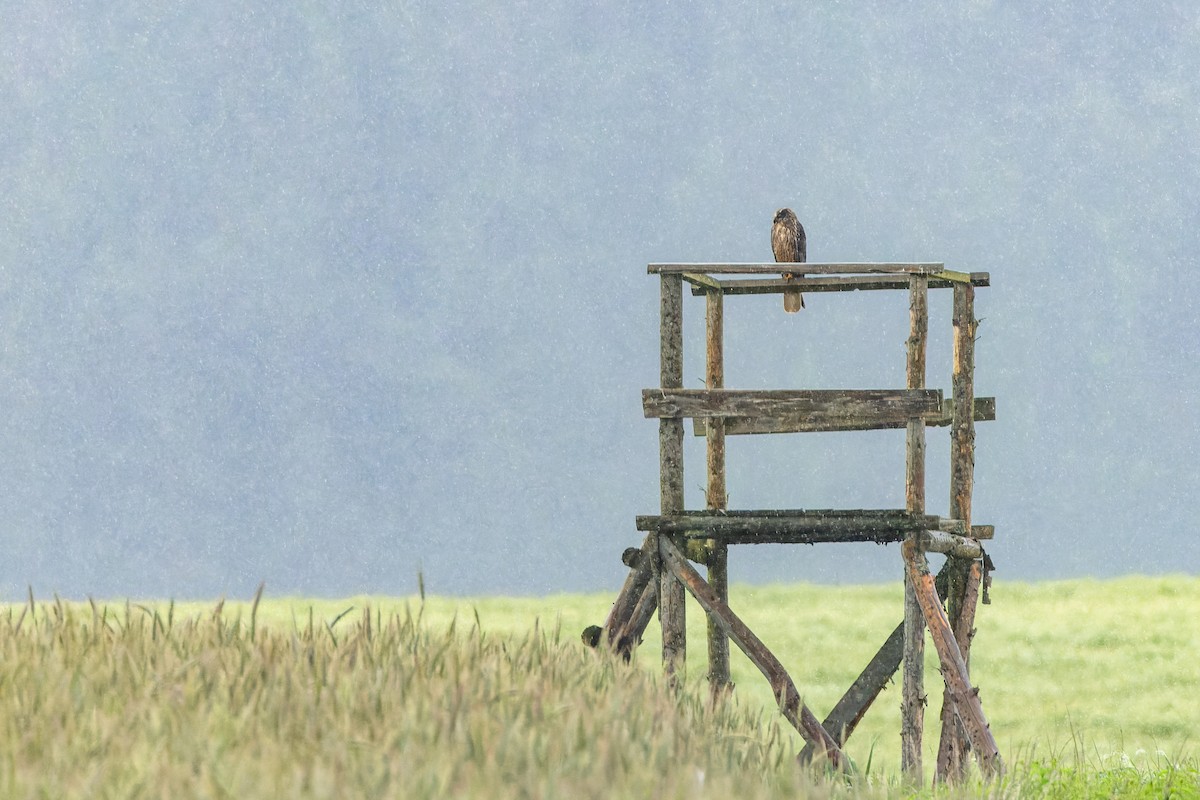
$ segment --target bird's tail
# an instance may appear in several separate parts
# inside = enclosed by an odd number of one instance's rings
[[[800,311],[805,306],[802,292],[798,289],[785,291],[783,296],[784,308],[787,313],[794,313]]]

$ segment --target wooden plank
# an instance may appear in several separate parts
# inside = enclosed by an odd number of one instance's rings
[[[950,270],[944,270],[931,276],[936,279],[943,280],[953,283],[970,284],[974,283],[973,279],[974,273],[967,273]]]
[[[692,263],[649,263],[647,270],[649,274],[667,275],[684,273],[742,275],[793,273],[818,275],[845,274],[931,274],[944,271],[944,263],[868,262],[803,262],[709,263],[696,262]]]
[[[906,569],[920,604],[940,661],[942,674],[946,683],[947,701],[973,747],[982,772],[988,777],[996,776],[1003,767],[999,752],[982,709],[977,690],[970,685],[966,664],[946,614],[939,600],[926,560],[912,542],[906,541],[901,545]]]
[[[911,583],[906,576],[905,585],[902,694],[901,703],[901,769],[907,780],[915,785],[923,784],[922,747],[925,702],[923,666],[925,646],[925,626],[921,608]],[[910,333],[907,343],[906,381],[908,389],[921,389],[925,387],[928,328],[928,294],[926,276],[912,275],[910,279]],[[925,458],[926,442],[924,421],[918,417],[908,420],[906,435],[906,510],[913,515],[925,512]],[[911,530],[905,537],[909,541],[925,533]]]
[[[850,418],[813,420],[800,414],[781,417],[747,417],[725,418],[724,435],[751,435],[808,432],[831,432],[897,429],[906,427],[907,420],[898,419],[876,420],[865,420]],[[945,398],[938,412],[924,417],[925,427],[948,427],[952,420],[952,398]],[[976,397],[974,403],[974,421],[994,421],[996,417],[995,397]],[[706,436],[708,420],[703,418],[693,418],[694,436]]]
[[[835,768],[846,769],[849,763],[837,744],[803,702],[791,678],[778,660],[765,645],[700,576],[667,538],[660,538],[661,557],[664,564],[682,581],[711,619],[716,621],[770,683],[780,711],[805,739],[821,750]]]
[[[903,290],[908,288],[908,276],[900,274],[829,276],[795,278],[789,281],[781,278],[736,278],[719,281],[711,280],[719,285],[723,294],[730,295],[780,294],[788,287],[802,287],[804,291],[816,293],[885,290]],[[957,281],[937,277],[942,274],[937,272],[929,277],[927,289],[951,289]],[[986,287],[990,285],[990,274],[986,272],[969,273],[969,281],[973,286]],[[694,285],[693,295],[705,294],[709,289]],[[685,273],[685,279],[698,273]]]
[[[893,631],[872,659],[823,721],[822,726],[840,746],[844,745],[869,708],[886,686],[901,664],[903,649],[904,624],[900,623]],[[807,763],[814,754],[814,748],[807,744],[798,757],[802,763]]]
[[[720,417],[743,417],[805,415],[815,419],[851,418],[865,420],[901,420],[939,412],[943,399],[941,391],[936,389],[916,390],[875,389],[863,390],[773,390],[685,389],[664,387],[643,390],[643,411],[647,418]]]
[[[657,564],[661,545],[654,550],[652,561],[660,567],[656,572],[659,582],[658,610],[662,629],[662,654],[665,673],[672,686],[683,681],[686,658],[685,590],[672,573]],[[679,274],[662,274],[660,278],[660,383],[664,390],[678,390],[683,380],[682,303],[682,282]],[[660,507],[663,514],[671,514],[683,510],[684,504],[683,428],[681,419],[661,418],[659,431],[660,457]]]
[[[727,506],[724,419],[713,419],[711,433],[706,440],[706,508],[711,511],[721,511]],[[723,338],[723,296],[719,291],[709,292],[706,301],[706,389],[722,389],[724,385]],[[729,641],[723,629],[710,617],[707,622],[708,660],[708,681],[714,702],[725,696],[730,686]],[[728,602],[728,545],[711,539],[706,542],[709,552],[707,564],[708,581],[722,602]]]

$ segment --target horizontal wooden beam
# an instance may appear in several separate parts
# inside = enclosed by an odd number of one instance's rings
[[[814,262],[792,263],[787,262],[769,263],[695,263],[653,263],[648,265],[648,274],[678,274],[685,273],[712,274],[778,274],[785,272],[800,274],[873,274],[888,273],[932,275],[944,271],[944,263],[866,262],[834,262],[826,263]]]
[[[797,416],[813,422],[853,419],[872,424],[885,420],[906,420],[940,412],[943,398],[940,390],[766,390],[694,389],[644,389],[643,394],[644,415],[648,418],[714,417],[718,418]]]
[[[893,429],[905,428],[907,419],[878,419],[868,420],[852,418],[812,419],[805,416],[793,415],[782,417],[748,417],[728,419],[725,424],[725,435],[740,435],[808,432],[830,432]],[[937,413],[924,416],[925,425],[932,427],[946,427],[951,424],[953,399],[946,397]],[[995,397],[979,397],[974,399],[974,421],[994,421],[996,417]],[[703,418],[694,418],[694,436],[705,436],[707,432],[707,421]]]
[[[838,534],[857,536],[866,533],[901,534],[908,531],[930,530],[965,535],[968,529],[963,521],[931,515],[915,514],[902,510],[849,510],[733,511],[686,511],[669,515],[642,515],[636,517],[637,530],[692,536],[722,538],[735,535],[813,535],[824,541],[881,540],[822,538]]]
[[[810,545],[830,543],[871,543],[879,545],[886,545],[905,541],[907,533],[902,531],[875,529],[864,529],[860,530],[797,532],[788,533],[767,531],[762,533],[717,533],[689,532],[683,535],[689,544],[712,541],[722,545],[765,544],[779,544],[784,545],[799,544]],[[989,532],[993,530],[993,526],[973,526],[972,531],[982,528]],[[960,550],[964,554],[976,551],[968,546]],[[983,537],[973,537],[964,541],[976,540]],[[940,552],[935,549],[931,552]]]
[[[697,273],[684,273],[683,278],[693,284],[693,295],[700,295],[717,288],[725,295],[778,294],[789,288],[801,288],[806,292],[815,293],[884,290],[907,290],[909,286],[908,276],[891,274],[814,277],[799,277],[786,281],[782,278],[760,279],[732,279],[719,281]],[[990,285],[990,274],[986,272],[964,273],[939,272],[929,276],[927,287],[931,289],[952,288],[957,281],[945,276],[966,276],[966,281],[977,287],[986,287]]]

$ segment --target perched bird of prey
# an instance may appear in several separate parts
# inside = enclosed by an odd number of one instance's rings
[[[806,262],[806,237],[804,229],[793,211],[789,208],[778,210],[774,218],[772,233],[772,248],[776,262],[792,263],[793,262]],[[784,310],[790,313],[798,312],[804,305],[803,295],[799,289],[784,291]],[[785,272],[781,274],[786,281],[797,277],[791,272]]]

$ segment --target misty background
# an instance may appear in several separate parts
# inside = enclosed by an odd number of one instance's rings
[[[1196,254],[1200,249],[1200,14],[1192,3],[1014,3],[662,4],[59,3],[2,1],[0,32],[0,207],[0,594],[208,597],[251,594],[263,579],[270,594],[412,593],[420,571],[434,593],[535,593],[619,588],[621,549],[639,541],[633,516],[658,511],[656,423],[642,418],[640,390],[658,383],[658,286],[645,264],[660,261],[770,261],[769,228],[776,208],[791,205],[807,227],[810,261],[941,261],[954,270],[991,272],[992,287],[978,290],[977,394],[997,396],[998,420],[977,425],[975,522],[996,525],[996,581],[1200,570],[1194,515],[1199,478]],[[805,312],[785,316],[778,295],[727,299],[727,385],[732,388],[903,387],[906,293],[810,294]],[[731,438],[729,448],[730,507],[903,507],[903,431]],[[896,581],[901,576],[896,548],[854,546],[735,548],[734,581]],[[950,391],[950,292],[932,292],[929,386]],[[948,434],[930,430],[928,505],[933,514],[948,509]],[[685,386],[702,386],[702,299],[685,296]],[[688,507],[703,505],[703,445],[687,428]]]

